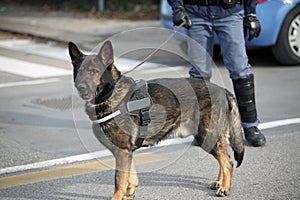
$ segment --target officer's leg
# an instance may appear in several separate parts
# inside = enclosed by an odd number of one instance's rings
[[[246,54],[243,30],[243,12],[235,15],[219,20],[218,19],[217,34],[219,38],[225,66],[229,70],[231,79],[232,79],[235,93],[240,113],[246,139],[254,146],[261,146],[265,144],[266,140],[264,136],[261,132],[257,127],[259,122],[257,115],[255,98],[254,81],[254,76],[251,71],[251,67]]]
[[[210,80],[212,73],[212,69],[211,64],[212,66],[213,44],[213,31],[210,22],[202,18],[191,18],[193,25],[187,32],[189,37],[188,40],[188,50],[189,62],[191,63],[190,76],[193,78],[202,78],[206,80]]]

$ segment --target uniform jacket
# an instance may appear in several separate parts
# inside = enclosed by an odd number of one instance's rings
[[[193,5],[189,5],[189,7],[194,7],[195,10],[206,10],[203,12],[208,12],[213,11],[211,12],[219,14],[216,16],[222,18],[240,11],[240,10],[244,9],[244,11],[245,15],[252,14],[256,14],[256,10],[257,0],[242,0],[244,1],[244,5],[240,5],[236,4],[236,5],[230,8],[223,8],[222,5],[218,6],[205,6]],[[179,6],[183,6],[184,8],[184,0],[168,0],[168,2],[172,8],[178,7]]]

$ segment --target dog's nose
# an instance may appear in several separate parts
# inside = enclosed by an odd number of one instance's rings
[[[87,89],[87,85],[83,83],[81,83],[77,85],[77,87],[78,91],[83,92],[85,92]]]

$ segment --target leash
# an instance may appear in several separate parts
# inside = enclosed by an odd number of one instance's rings
[[[133,68],[132,69],[125,72],[122,74],[127,74],[135,70],[142,65],[148,60],[152,57],[176,35],[179,30],[186,22],[186,20],[182,20],[184,21],[177,27],[178,28],[174,27],[172,34],[158,47],[151,53],[146,57],[138,64]],[[145,99],[138,100],[131,102],[127,105],[130,113],[130,111],[142,109],[142,108],[151,106],[151,102],[150,104],[148,98],[143,98]],[[92,122],[97,124],[99,123],[103,123],[107,121],[120,115],[121,115],[120,109],[102,118],[97,120],[93,120]]]
[[[138,64],[133,68],[123,73],[123,74],[127,74],[135,70],[142,65],[148,60],[152,57],[164,46],[174,37],[179,30],[186,22],[186,20],[182,20],[184,21],[176,28],[175,26],[172,33],[159,47],[158,47],[151,53],[146,57]]]

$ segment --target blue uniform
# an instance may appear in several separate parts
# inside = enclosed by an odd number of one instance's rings
[[[223,55],[224,63],[229,72],[231,80],[238,80],[247,77],[252,74],[250,65],[248,62],[248,58],[246,54],[245,41],[243,27],[243,22],[244,16],[250,14],[250,13],[255,14],[257,0],[245,0],[243,4],[238,3],[229,8],[224,8],[222,4],[216,5],[208,5],[206,6],[194,4],[188,4],[183,0],[168,0],[169,4],[174,8],[180,6],[184,7],[192,22],[192,27],[186,31],[189,37],[188,42],[189,46],[188,51],[189,60],[192,66],[191,65],[190,73],[191,77],[200,78],[211,78],[212,74],[212,61],[214,41],[214,31],[219,39],[222,55]],[[244,128],[258,125],[258,119],[253,123],[243,123]]]

